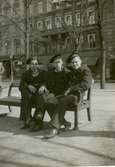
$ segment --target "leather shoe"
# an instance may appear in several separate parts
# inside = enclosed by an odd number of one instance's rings
[[[59,133],[57,129],[52,129],[49,133],[49,134],[44,136],[43,139],[49,139],[54,137]]]
[[[38,125],[33,125],[35,126],[31,127],[29,131],[32,132],[36,132],[41,130],[43,128]]]
[[[64,129],[62,128],[66,129],[70,129],[71,127],[71,122],[69,122],[64,119],[63,124],[61,124],[61,128]]]
[[[65,128],[70,128],[71,126],[71,122],[64,120],[64,124]]]

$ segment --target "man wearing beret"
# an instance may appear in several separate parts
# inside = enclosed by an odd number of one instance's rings
[[[53,137],[58,134],[60,127],[61,124],[63,124],[64,118],[65,113],[68,108],[71,108],[79,103],[80,94],[84,95],[85,91],[89,89],[91,87],[92,81],[92,77],[90,69],[85,65],[82,64],[82,61],[79,55],[75,53],[74,53],[68,57],[67,62],[68,67],[69,71],[68,77],[69,83],[68,87],[64,94],[64,95],[58,102],[58,103],[57,107],[55,111],[55,115],[52,120],[51,123],[53,128],[51,130],[48,135],[45,136],[46,139]]]

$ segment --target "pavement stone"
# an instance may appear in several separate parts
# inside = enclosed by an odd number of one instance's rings
[[[38,132],[32,133],[27,130],[21,130],[22,123],[19,119],[19,115],[20,109],[17,107],[12,107],[12,112],[8,113],[8,107],[6,106],[0,106],[0,113],[7,113],[7,117],[0,117],[0,167],[65,167],[90,166],[94,166],[115,165],[115,104],[115,83],[107,83],[106,87],[107,88],[103,90],[99,89],[99,83],[94,83],[92,91],[92,121],[88,123],[87,118],[86,111],[79,112],[79,131],[62,131],[59,135],[52,139],[47,140],[43,140],[42,137],[48,131],[46,130]],[[7,94],[9,82],[5,85],[4,83],[4,88],[1,94],[1,98]],[[67,112],[66,119],[73,122],[73,112]],[[46,113],[44,121],[49,121],[49,117]],[[13,92],[15,95],[19,95],[15,89]]]

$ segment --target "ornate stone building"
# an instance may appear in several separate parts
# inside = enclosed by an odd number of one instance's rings
[[[64,60],[74,49],[74,41],[76,41],[76,45],[79,41],[80,36],[80,47],[79,52],[84,62],[88,64],[96,75],[99,74],[100,58],[100,43],[97,12],[96,0],[41,0],[32,0],[31,4],[29,7],[29,15],[28,13],[29,23],[28,27],[29,31],[29,52],[30,56],[37,55],[42,63],[47,63],[50,57],[56,53],[62,53]],[[0,0],[0,59],[4,60],[8,59],[13,56],[19,60],[23,56],[25,52],[24,43],[25,36],[24,35],[24,17],[25,19],[24,10],[24,5],[23,0]],[[106,78],[110,79],[115,79],[114,73],[115,73],[115,0],[100,0],[104,4],[101,6],[102,20],[102,32],[105,45],[106,61]]]

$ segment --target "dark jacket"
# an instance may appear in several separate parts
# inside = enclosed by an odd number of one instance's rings
[[[27,71],[23,73],[20,83],[19,90],[22,91],[24,90],[22,89],[28,88],[28,85],[31,85],[37,88],[37,91],[42,84],[43,86],[44,80],[44,72],[40,72],[38,76],[34,77],[33,78],[32,73],[30,69],[28,70]]]
[[[92,81],[92,75],[90,70],[86,65],[82,65],[79,69],[75,70],[75,69],[70,68],[69,79],[69,83],[71,90],[70,94],[71,93],[72,94],[76,94],[78,92],[83,92],[87,90],[91,87]]]
[[[59,72],[56,72],[52,69],[47,72],[46,81],[46,86],[48,90],[52,93],[57,96],[59,95],[63,95],[66,90],[67,90],[69,81],[68,73],[64,68],[63,71]]]

